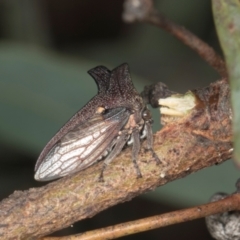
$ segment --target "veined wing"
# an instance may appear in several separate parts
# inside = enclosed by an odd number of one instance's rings
[[[114,146],[119,132],[126,124],[131,113],[127,108],[115,108],[104,111],[101,113],[96,113],[90,118],[87,121],[76,126],[57,142],[38,165],[35,175],[35,180],[45,181],[52,180],[84,169],[98,161],[100,159],[108,154]]]

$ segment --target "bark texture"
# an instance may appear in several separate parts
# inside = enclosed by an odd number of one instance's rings
[[[126,148],[109,166],[104,173],[104,178],[105,182],[98,182],[99,175],[102,167],[102,161],[83,171],[48,184],[39,188],[35,188],[24,191],[16,191],[11,195],[0,203],[0,238],[9,240],[14,239],[36,239],[51,233],[57,230],[67,227],[73,223],[82,219],[91,217],[103,210],[117,204],[131,199],[138,195],[151,190],[168,182],[185,176],[206,167],[223,162],[232,157],[232,113],[230,105],[230,95],[229,86],[225,80],[222,80],[211,84],[208,88],[193,91],[196,97],[196,107],[183,117],[173,119],[163,115],[164,121],[168,123],[159,131],[155,134],[154,145],[154,149],[159,157],[165,164],[156,165],[156,163],[150,152],[145,152],[143,148],[140,153],[138,163],[144,177],[136,179],[136,173],[131,160],[131,148]]]

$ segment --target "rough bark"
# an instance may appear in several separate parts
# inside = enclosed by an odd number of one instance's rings
[[[143,176],[137,179],[135,171],[131,159],[131,148],[126,148],[110,165],[104,173],[105,182],[97,182],[102,165],[102,161],[83,171],[48,184],[39,188],[35,188],[24,191],[16,191],[11,195],[0,203],[0,239],[35,239],[66,227],[79,220],[91,217],[103,210],[119,203],[129,200],[138,195],[199,170],[205,167],[220,163],[230,158],[232,154],[232,131],[231,127],[232,117],[232,113],[230,105],[230,96],[229,85],[223,80],[213,83],[209,87],[202,89],[193,91],[196,97],[196,106],[187,114],[180,118],[170,119],[164,116],[166,124],[160,131],[155,134],[154,145],[154,150],[158,155],[166,164],[157,165],[150,152],[146,153],[142,147],[138,162]]]

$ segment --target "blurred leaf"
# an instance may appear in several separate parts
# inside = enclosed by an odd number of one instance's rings
[[[234,138],[234,159],[240,166],[240,64],[239,66],[240,60],[240,5],[239,1],[235,0],[212,0],[214,18],[218,34],[220,41],[225,57],[227,65],[228,71],[231,87],[232,99],[232,103],[234,116],[233,120]]]
[[[50,138],[63,124],[66,121],[94,95],[97,91],[95,83],[87,73],[87,70],[95,66],[94,63],[79,61],[75,61],[50,52],[46,52],[42,49],[37,49],[19,45],[7,44],[0,44],[0,110],[1,114],[0,123],[0,141],[5,141],[16,147],[30,151],[39,151]]]

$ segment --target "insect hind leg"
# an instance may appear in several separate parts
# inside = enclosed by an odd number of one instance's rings
[[[139,130],[140,129],[136,128],[134,129],[133,130],[132,135],[133,139],[132,156],[132,161],[137,174],[137,178],[141,178],[142,176],[141,172],[137,163],[137,161],[141,145],[140,142]]]
[[[104,172],[107,167],[112,161],[121,151],[128,140],[129,135],[125,132],[122,131],[120,135],[119,135],[115,145],[111,152],[109,154],[104,161],[99,178],[100,183],[101,182],[104,182]]]

